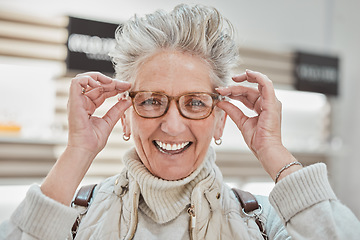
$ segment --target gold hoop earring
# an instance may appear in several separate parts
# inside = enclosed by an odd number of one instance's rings
[[[123,137],[124,142],[125,141],[129,141],[130,140],[130,136],[126,136],[124,132]]]
[[[221,145],[222,143],[222,139],[221,138],[217,139],[214,138],[214,141],[216,145]]]

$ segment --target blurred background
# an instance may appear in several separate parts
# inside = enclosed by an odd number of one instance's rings
[[[352,0],[255,0],[222,1],[200,0],[195,3],[214,6],[234,24],[239,36],[242,63],[234,72],[241,72],[248,68],[268,75],[274,82],[277,95],[283,104],[283,143],[305,166],[319,161],[327,164],[331,183],[337,196],[360,217],[359,192],[360,146],[359,139],[360,131],[359,82],[360,47],[359,15],[360,1]],[[126,1],[116,0],[77,0],[48,1],[42,0],[0,0],[0,221],[6,219],[25,195],[30,183],[40,183],[66,145],[67,133],[66,108],[70,79],[78,73],[90,70],[98,70],[112,76],[113,72],[106,53],[113,47],[114,29],[135,14],[143,15],[158,9],[170,10],[179,3],[194,3],[193,1],[139,0]],[[229,119],[226,125],[222,146],[215,146],[218,157],[217,163],[228,183],[256,194],[269,194],[274,184],[245,145],[239,132]],[[82,184],[95,183],[121,171],[123,166],[121,160],[123,153],[132,146],[132,142],[123,142],[121,127],[119,123],[112,134],[108,144],[92,165]],[[107,100],[96,114],[101,115],[115,102],[116,98]],[[254,113],[246,111],[250,115]]]

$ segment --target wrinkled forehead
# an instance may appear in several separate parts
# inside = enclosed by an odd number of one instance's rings
[[[132,91],[161,91],[170,94],[177,94],[185,92],[210,92],[214,90],[213,82],[211,79],[211,68],[201,58],[197,56],[179,52],[162,52],[149,58],[139,67],[137,75],[134,80]]]

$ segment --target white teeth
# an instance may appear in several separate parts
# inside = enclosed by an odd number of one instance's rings
[[[181,149],[188,145],[191,142],[187,142],[176,144],[172,144],[166,143],[168,144],[158,141],[156,141],[156,144],[161,148],[168,151],[172,151]]]

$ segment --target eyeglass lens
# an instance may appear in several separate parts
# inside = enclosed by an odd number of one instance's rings
[[[179,97],[170,97],[166,95],[161,93],[151,92],[136,92],[133,97],[133,101],[134,107],[137,113],[141,116],[147,118],[154,118],[159,117],[165,114],[169,106],[171,99],[174,98],[177,102],[177,106],[180,112],[184,117],[192,119],[199,119],[206,118],[212,112],[213,106],[213,99],[211,95],[207,93],[192,93],[183,95]]]

